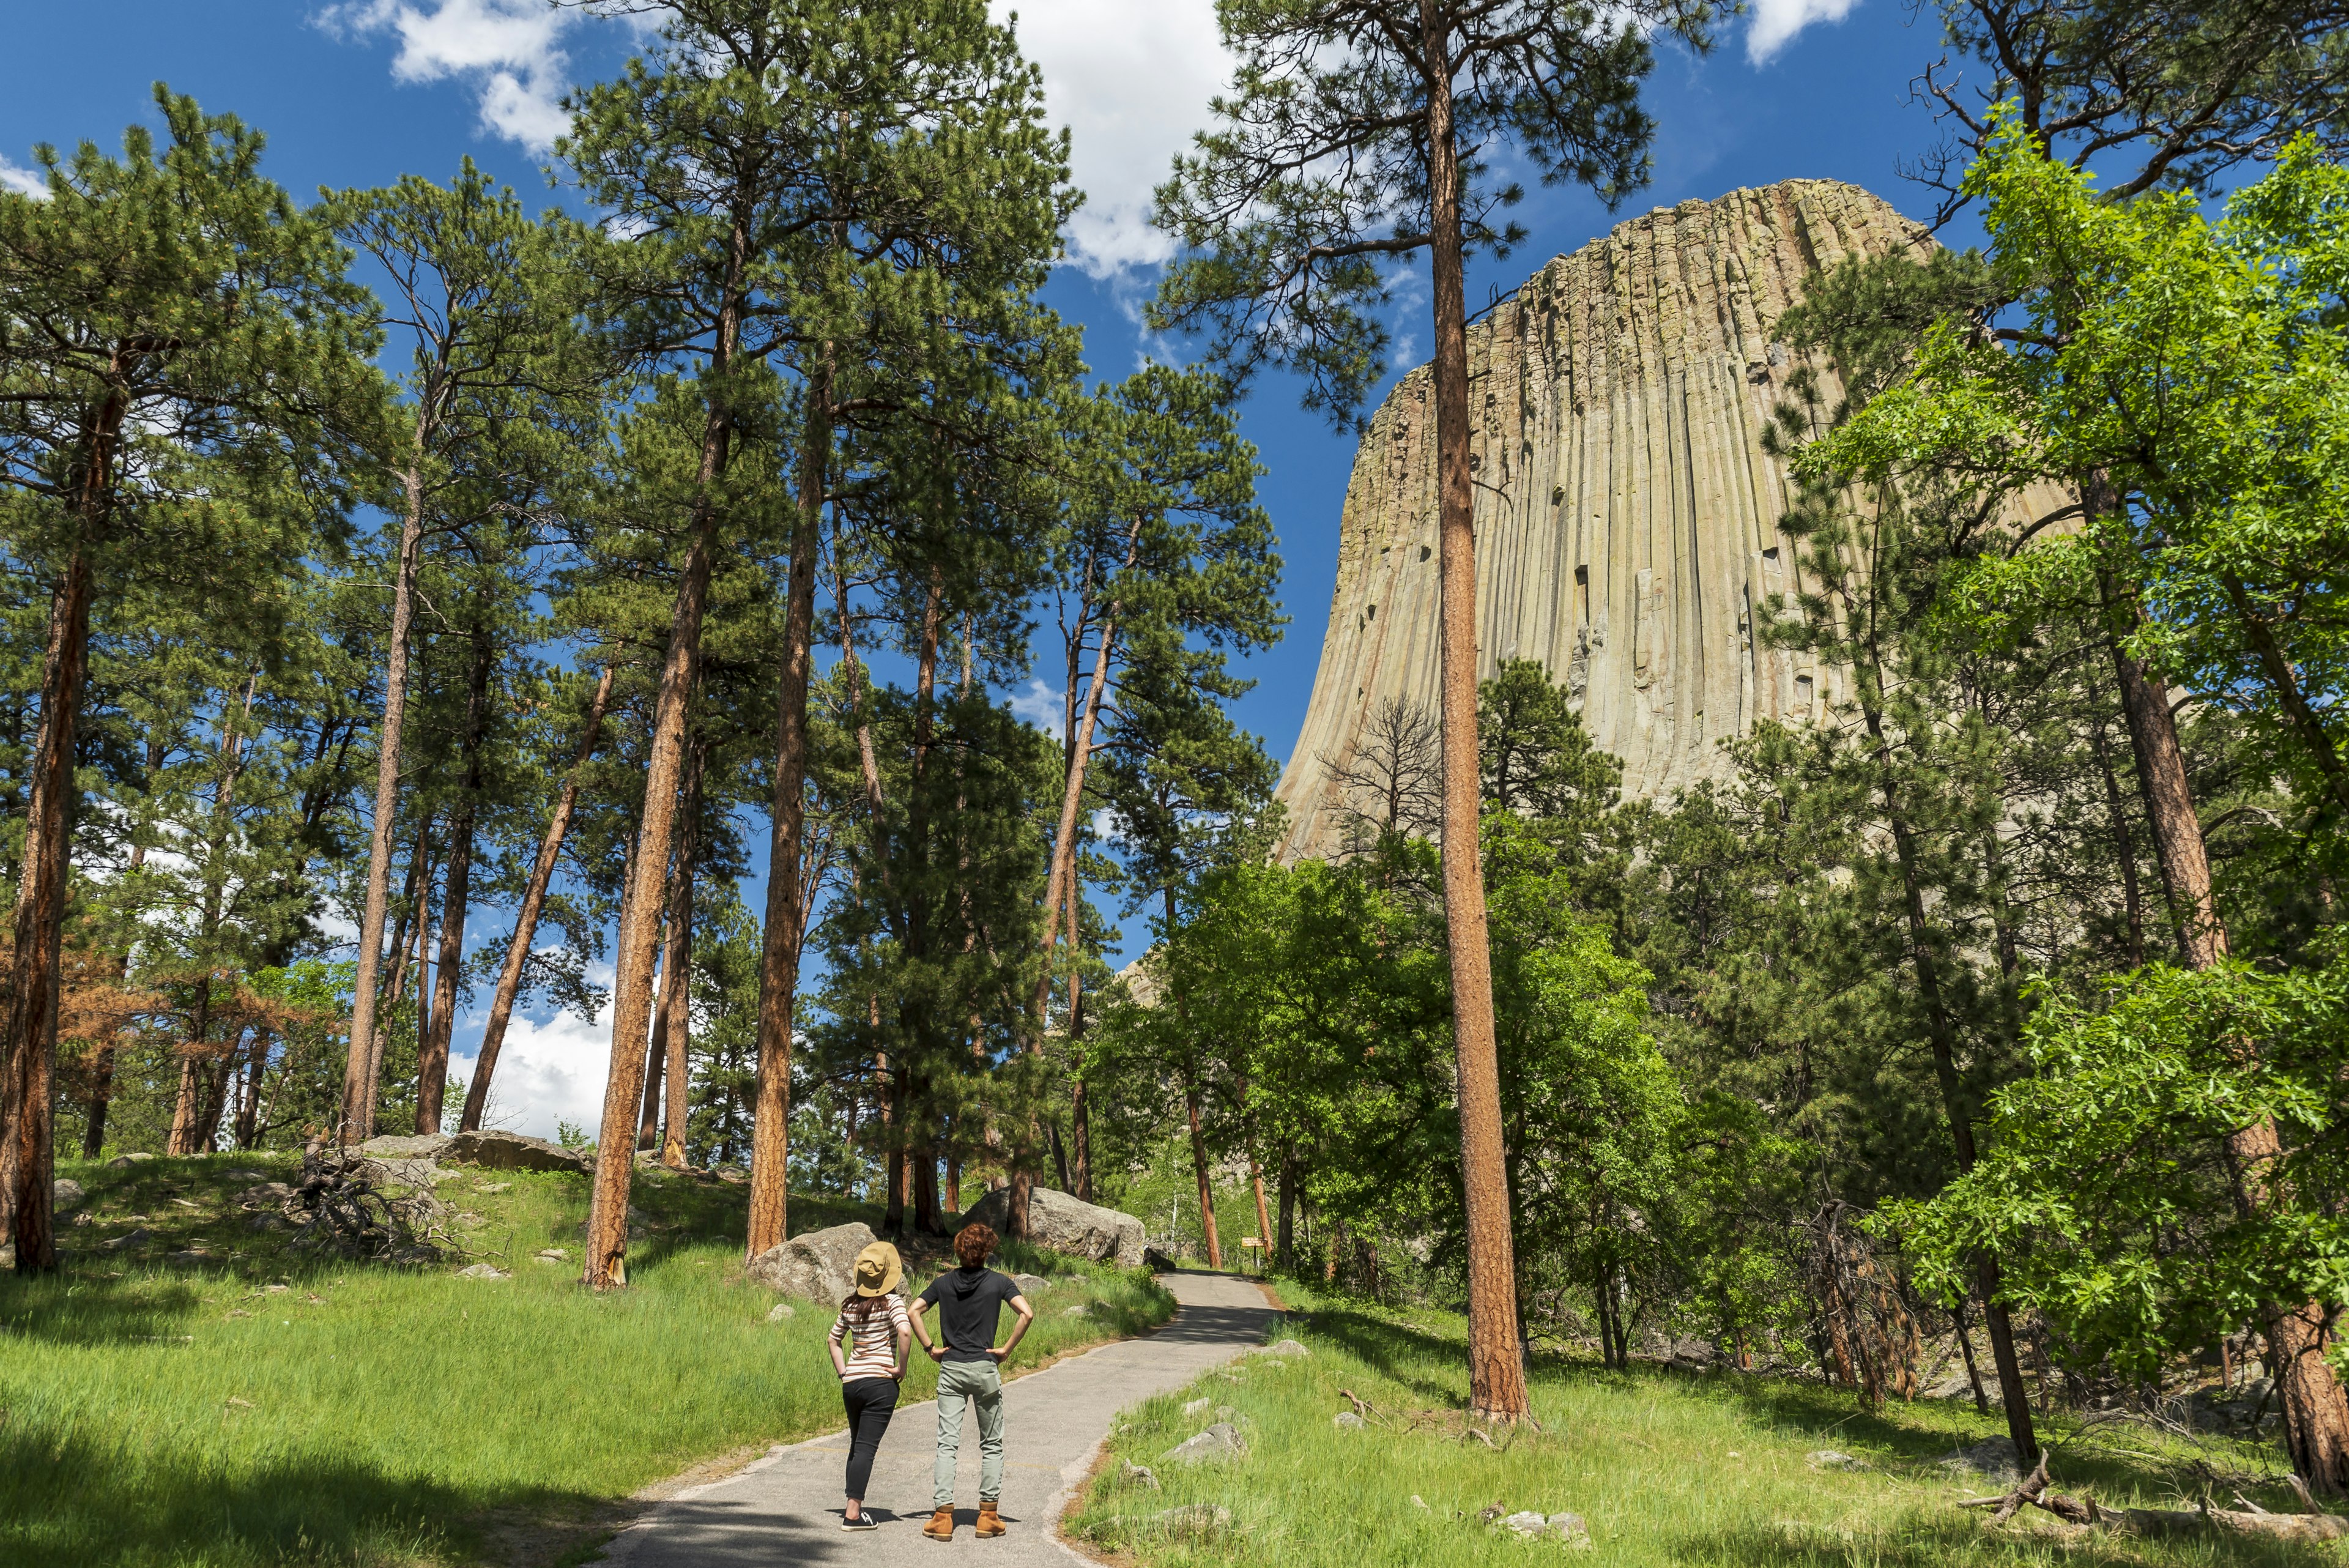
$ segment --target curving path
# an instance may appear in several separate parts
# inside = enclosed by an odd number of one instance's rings
[[[1057,1539],[1055,1525],[1063,1506],[1091,1469],[1117,1411],[1139,1400],[1183,1384],[1261,1342],[1271,1313],[1256,1285],[1230,1275],[1185,1272],[1159,1276],[1181,1305],[1173,1321],[1151,1334],[1102,1346],[1006,1385],[1006,1474],[1000,1510],[1011,1533],[981,1542],[970,1532],[977,1511],[976,1422],[967,1416],[957,1495],[957,1533],[950,1545],[928,1541],[919,1533],[929,1514],[936,1417],[933,1402],[900,1406],[877,1458],[866,1505],[883,1523],[874,1531],[849,1533],[840,1528],[847,1437],[843,1430],[776,1450],[730,1478],[685,1491],[659,1506],[613,1541],[605,1561],[630,1568],[769,1568],[781,1563],[833,1568],[895,1568],[914,1554],[980,1552],[994,1568],[1064,1567],[1077,1555]]]

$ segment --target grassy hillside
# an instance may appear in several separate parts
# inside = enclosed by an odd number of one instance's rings
[[[1580,1514],[1588,1523],[1590,1564],[1740,1568],[1959,1568],[1962,1565],[2142,1564],[2189,1568],[2315,1562],[2319,1551],[2238,1539],[2157,1541],[2075,1531],[2033,1511],[1995,1533],[1954,1501],[2002,1489],[1942,1468],[1951,1450],[2003,1432],[2003,1421],[1976,1416],[1970,1402],[1891,1403],[1871,1417],[1843,1391],[1730,1374],[1602,1373],[1592,1364],[1537,1361],[1532,1396],[1544,1433],[1504,1439],[1498,1451],[1462,1437],[1465,1328],[1459,1318],[1429,1311],[1397,1313],[1306,1296],[1282,1282],[1296,1313],[1282,1331],[1310,1347],[1308,1358],[1261,1356],[1126,1413],[1107,1461],[1068,1522],[1069,1532],[1147,1568],[1242,1563],[1265,1568],[1464,1568],[1566,1557],[1571,1549],[1555,1538],[1525,1541],[1480,1520],[1486,1507]],[[2066,1491],[2091,1490],[2102,1503],[2177,1507],[2207,1490],[2223,1506],[2237,1489],[2275,1511],[2294,1509],[2276,1449],[2209,1438],[2199,1447],[2122,1422],[2085,1429],[2066,1421],[2055,1432],[2054,1476]],[[1161,1456],[1228,1410],[1252,1448],[1245,1460],[1185,1469]],[[1163,1512],[1195,1502],[1228,1511],[1230,1526],[1193,1533],[1161,1521]],[[1341,1387],[1367,1400],[1384,1420],[1341,1431],[1331,1417],[1351,1407]],[[1160,1490],[1123,1480],[1125,1461],[1154,1469]],[[1851,1469],[1809,1457],[1830,1449],[1855,1461]],[[1186,1417],[1184,1405],[1204,1397],[1211,1407]]]
[[[267,1563],[440,1564],[550,1562],[611,1529],[629,1494],[698,1462],[837,1426],[838,1388],[822,1343],[830,1311],[803,1303],[789,1321],[769,1322],[774,1293],[740,1276],[744,1189],[705,1179],[639,1174],[630,1289],[599,1299],[575,1284],[588,1191],[581,1176],[466,1170],[438,1191],[467,1214],[465,1244],[513,1274],[503,1281],[458,1277],[471,1257],[414,1270],[307,1259],[234,1202],[255,1173],[287,1180],[292,1160],[243,1155],[60,1169],[89,1189],[62,1278],[28,1282],[0,1276],[0,1563],[77,1564],[84,1568],[239,1568]],[[1013,1369],[1164,1320],[1172,1302],[1143,1276],[1013,1251],[999,1262],[1055,1279]],[[853,1205],[794,1198],[792,1232],[877,1215]],[[935,1369],[916,1356],[906,1399],[928,1397]],[[140,1231],[146,1238],[110,1251],[100,1244]],[[562,1263],[534,1261],[548,1247],[568,1253]]]

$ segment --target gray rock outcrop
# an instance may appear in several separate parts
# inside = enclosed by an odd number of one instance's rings
[[[59,1216],[70,1214],[85,1201],[86,1193],[81,1184],[72,1179],[59,1178],[55,1179],[53,1186],[53,1212]]]
[[[1650,212],[1547,265],[1469,330],[1480,678],[1511,659],[1537,659],[1570,691],[1595,745],[1623,760],[1626,798],[1658,798],[1727,769],[1719,743],[1765,719],[1807,722],[1849,694],[1843,672],[1754,636],[1772,597],[1811,588],[1794,541],[1779,530],[1793,493],[1785,464],[1763,450],[1763,432],[1805,361],[1776,333],[1810,272],[1851,258],[1933,250],[1925,231],[1865,189],[1834,181],[1795,180]],[[1325,857],[1344,844],[1350,774],[1376,767],[1378,715],[1398,702],[1432,719],[1437,711],[1437,546],[1433,373],[1425,365],[1402,377],[1369,424],[1344,497],[1334,592],[1317,679],[1278,792],[1292,825],[1281,857]],[[1822,407],[1833,408],[1841,384],[1817,361]]]
[[[380,1135],[364,1141],[357,1146],[360,1153],[376,1158],[419,1159],[436,1159],[441,1157],[454,1140],[449,1137],[434,1135],[415,1136]]]
[[[1145,1227],[1136,1217],[1083,1201],[1069,1194],[1039,1186],[1030,1191],[1030,1216],[1034,1243],[1062,1253],[1092,1260],[1112,1262],[1122,1267],[1140,1267],[1143,1262]],[[1000,1235],[1006,1233],[1010,1192],[1007,1187],[988,1193],[964,1215],[966,1222],[985,1224]]]
[[[749,1277],[784,1294],[808,1298],[837,1306],[855,1288],[854,1265],[856,1255],[876,1240],[869,1227],[858,1221],[793,1236],[753,1259],[745,1269]]]
[[[436,1158],[451,1163],[474,1165],[495,1169],[585,1172],[593,1170],[593,1155],[543,1140],[500,1130],[483,1130],[459,1134],[448,1138]]]

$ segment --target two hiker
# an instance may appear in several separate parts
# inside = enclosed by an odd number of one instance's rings
[[[985,1267],[999,1240],[991,1228],[977,1223],[966,1226],[953,1241],[959,1267],[940,1276],[923,1292],[911,1313],[896,1292],[904,1272],[895,1247],[881,1241],[865,1248],[855,1262],[855,1285],[828,1334],[827,1345],[842,1385],[851,1438],[843,1528],[856,1530],[876,1527],[863,1503],[874,1457],[895,1408],[906,1365],[909,1335],[939,1365],[937,1394],[938,1426],[934,1476],[934,1512],[923,1534],[945,1542],[954,1535],[953,1490],[966,1410],[976,1413],[980,1451],[980,1508],[975,1533],[983,1540],[1007,1532],[998,1511],[1003,1474],[1001,1363],[1011,1355],[1033,1320],[1033,1309],[1011,1279]],[[1002,1305],[1018,1314],[1009,1336],[999,1348],[992,1345]],[[931,1306],[939,1311],[939,1343],[933,1343],[923,1318]]]

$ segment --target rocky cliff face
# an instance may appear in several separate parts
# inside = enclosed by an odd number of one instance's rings
[[[1756,647],[1751,628],[1767,597],[1802,588],[1793,545],[1776,528],[1791,497],[1788,475],[1762,448],[1762,434],[1797,361],[1772,333],[1809,273],[1851,257],[1932,245],[1920,228],[1865,190],[1828,181],[1795,181],[1653,211],[1547,265],[1470,331],[1481,665],[1487,676],[1506,659],[1538,659],[1575,693],[1595,742],[1624,761],[1626,796],[1658,796],[1723,770],[1720,743],[1765,717],[1806,718],[1835,699],[1835,675],[1793,655]],[[1288,856],[1325,854],[1339,844],[1349,775],[1374,767],[1379,714],[1399,700],[1433,714],[1437,701],[1434,420],[1431,371],[1423,366],[1403,379],[1376,414],[1358,452],[1343,509],[1336,587],[1316,687],[1279,791],[1291,814]],[[1840,389],[1822,365],[1822,391],[1830,406]]]

